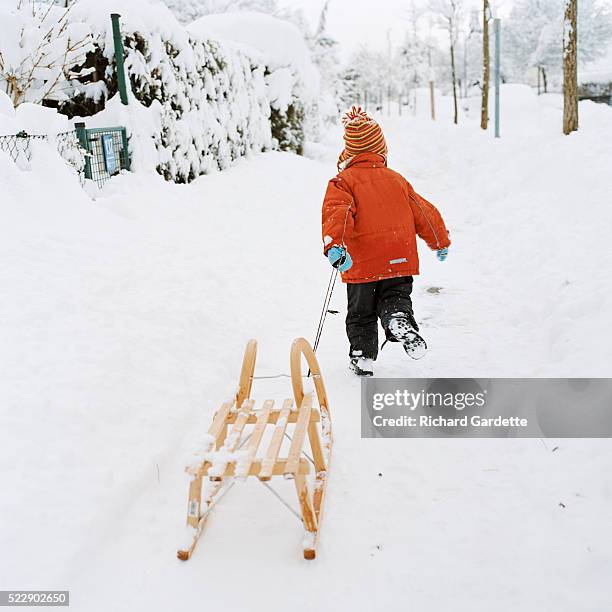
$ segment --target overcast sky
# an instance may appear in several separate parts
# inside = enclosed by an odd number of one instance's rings
[[[361,44],[367,44],[373,48],[382,49],[386,48],[387,33],[390,31],[394,43],[398,43],[403,38],[402,31],[408,25],[407,16],[407,8],[408,2],[399,0],[332,0],[328,14],[328,31],[340,42],[344,52],[352,51]],[[312,23],[316,25],[325,0],[285,0],[284,4],[301,8]]]
[[[341,43],[343,55],[348,54],[362,44],[368,44],[371,48],[382,50],[387,48],[387,37],[389,31],[393,44],[399,44],[403,39],[403,31],[410,24],[409,15],[410,0],[332,0],[328,16],[328,31]],[[318,21],[319,16],[325,0],[281,0],[282,5],[301,8],[314,26]],[[500,6],[501,13],[510,4],[512,0],[502,0],[496,3]],[[463,3],[467,6],[480,6],[481,2],[477,0],[467,0]],[[427,27],[426,19],[420,27]]]

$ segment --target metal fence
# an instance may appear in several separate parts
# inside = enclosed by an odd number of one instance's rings
[[[37,141],[53,141],[57,148],[59,155],[75,169],[82,183],[84,180],[84,172],[86,161],[85,152],[80,145],[76,131],[71,131],[60,133],[54,136],[31,134],[22,131],[12,135],[0,135],[0,150],[6,153],[12,158],[14,162],[20,164],[30,162],[32,158],[32,142]]]
[[[77,137],[81,145],[86,152],[85,169],[84,167],[85,178],[93,180],[101,187],[109,178],[123,170],[130,170],[130,165],[126,127],[94,128],[87,129],[83,123],[75,124]]]
[[[29,135],[24,130],[17,134],[11,135],[0,135],[0,150],[6,153],[12,158],[15,163],[26,162],[30,162],[32,154],[31,140],[46,140],[49,138],[44,135]]]
[[[85,152],[82,148],[79,141],[76,130],[60,133],[55,136],[55,142],[58,152],[62,158],[75,168],[80,179],[82,185],[85,177],[84,172],[86,162],[86,157]]]
[[[129,171],[130,165],[128,146],[127,132],[125,127],[97,128],[87,129],[83,123],[76,123],[75,130],[57,134],[56,136],[29,134],[24,131],[10,135],[0,135],[0,150],[8,154],[15,163],[21,164],[31,161],[32,155],[32,141],[39,141],[54,142],[61,157],[73,167],[78,174],[82,185],[88,179],[93,180],[100,187],[112,176],[124,169]]]

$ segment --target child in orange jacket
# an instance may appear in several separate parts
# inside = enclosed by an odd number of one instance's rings
[[[378,319],[380,319],[388,341],[401,343],[412,358],[422,358],[427,347],[414,318],[411,297],[413,276],[419,274],[419,266],[416,235],[423,239],[442,261],[446,260],[450,239],[443,220],[435,206],[416,193],[406,179],[387,167],[387,146],[381,127],[360,108],[353,107],[343,118],[345,147],[338,161],[339,174],[329,182],[322,209],[322,229],[324,252],[333,266],[339,269],[347,286],[348,306],[346,329],[350,344],[350,368],[356,375],[373,376],[373,363],[378,353]]]

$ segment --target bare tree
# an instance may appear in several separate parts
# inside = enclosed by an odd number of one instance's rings
[[[89,31],[84,31],[82,27],[72,28],[68,18],[72,5],[65,9],[52,4],[44,6],[30,0],[30,6],[20,2],[17,9],[24,12],[30,21],[29,27],[22,27],[18,37],[19,43],[18,48],[4,49],[0,40],[0,80],[15,107],[25,101],[40,103],[45,100],[61,94],[78,75],[74,72],[84,61],[87,53],[92,47],[92,39]]]
[[[470,83],[469,72],[468,68],[470,64],[470,44],[472,37],[478,30],[477,19],[478,21],[478,15],[476,11],[471,11],[469,23],[463,35],[463,78],[462,76],[463,86],[462,97],[467,97],[468,95]]]
[[[489,94],[490,72],[490,57],[489,34],[490,5],[489,0],[483,0],[483,66],[482,89],[481,122],[481,129],[486,130],[488,126],[488,108]]]
[[[449,40],[450,59],[454,109],[454,124],[458,123],[457,75],[456,72],[456,48],[460,21],[463,13],[461,0],[432,0],[430,4],[431,10],[437,14],[441,25],[448,32]]]
[[[563,132],[567,135],[574,131],[578,130],[578,108],[577,73],[577,0],[565,0],[563,48],[564,109],[563,118]]]

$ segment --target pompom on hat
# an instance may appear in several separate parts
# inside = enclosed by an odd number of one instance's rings
[[[388,151],[387,145],[382,130],[377,122],[373,119],[360,107],[353,106],[342,118],[342,122],[345,130],[344,135],[345,147],[340,156],[338,162],[339,167],[345,162],[355,156],[364,153],[373,153],[378,154],[386,158]]]

